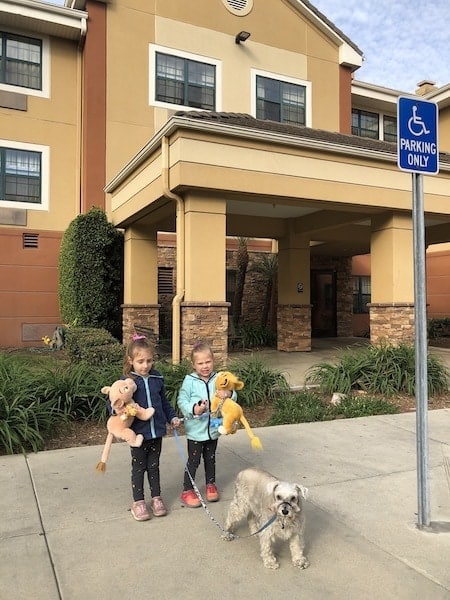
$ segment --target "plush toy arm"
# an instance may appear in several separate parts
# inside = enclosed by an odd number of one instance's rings
[[[151,419],[155,412],[155,409],[152,407],[144,408],[137,404],[135,404],[136,413],[135,414],[136,418],[141,419],[139,420],[147,421]]]

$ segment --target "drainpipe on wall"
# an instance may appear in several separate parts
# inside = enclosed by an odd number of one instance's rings
[[[184,201],[182,197],[174,193],[170,190],[169,177],[169,141],[167,136],[163,136],[161,141],[163,193],[165,198],[172,200],[176,202],[176,293],[172,303],[172,360],[173,364],[179,364],[181,359],[180,355],[181,319],[180,305],[184,297],[185,289],[185,273],[184,266],[185,258],[184,241],[185,223]]]

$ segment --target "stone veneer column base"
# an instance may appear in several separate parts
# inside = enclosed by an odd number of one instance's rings
[[[370,341],[374,344],[385,342],[394,345],[398,345],[402,343],[410,343],[414,342],[415,329],[414,328],[414,303],[370,303],[368,305],[370,312]]]
[[[299,305],[290,304],[286,305],[278,305],[277,310],[277,350],[290,352],[303,351],[311,351],[311,304],[303,304]]]
[[[154,304],[136,305],[132,304],[122,304],[122,322],[123,342],[126,346],[136,332],[135,326],[140,326],[153,332],[154,339],[149,335],[149,341],[154,341],[158,339],[159,333],[159,314],[160,304]]]
[[[230,303],[226,302],[195,302],[189,301],[181,303],[181,358],[189,357],[195,342],[204,341],[210,344],[214,352],[216,366],[225,365],[228,357],[228,312]]]

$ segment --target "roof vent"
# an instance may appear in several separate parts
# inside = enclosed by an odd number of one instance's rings
[[[239,16],[244,16],[250,13],[253,7],[253,0],[222,0],[223,3],[227,10],[233,14]]]

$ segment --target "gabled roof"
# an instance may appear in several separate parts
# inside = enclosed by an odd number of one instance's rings
[[[0,22],[4,26],[24,31],[31,31],[34,35],[43,34],[63,38],[75,40],[81,40],[86,34],[86,25],[88,16],[87,12],[75,10],[36,0],[0,0]]]
[[[349,38],[322,13],[311,3],[307,0],[287,0],[295,9],[303,15],[328,37],[334,41],[339,47],[339,64],[350,67],[353,71],[361,66],[363,61],[363,53],[355,43]]]

